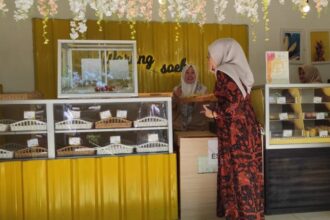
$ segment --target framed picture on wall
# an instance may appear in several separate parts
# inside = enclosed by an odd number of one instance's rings
[[[304,61],[304,47],[303,49],[304,41],[304,35],[302,30],[294,29],[281,29],[280,34],[280,47],[282,51],[288,51],[289,57],[289,62],[295,64],[302,64]]]
[[[330,61],[330,53],[329,49],[330,43],[330,37],[329,30],[316,30],[310,32],[310,50],[311,62],[315,64],[315,63],[319,64],[324,63],[329,63]]]

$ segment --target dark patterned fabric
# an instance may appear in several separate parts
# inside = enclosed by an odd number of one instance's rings
[[[217,203],[217,215],[220,217],[225,216],[227,220],[260,220],[264,219],[263,181],[262,166],[262,149],[259,123],[256,120],[255,114],[250,103],[250,99],[249,94],[244,98],[236,83],[227,75],[219,71],[217,73],[217,80],[214,93],[218,100],[215,110],[219,116],[216,120],[217,126],[217,134],[219,141],[218,147],[219,153],[218,188]]]

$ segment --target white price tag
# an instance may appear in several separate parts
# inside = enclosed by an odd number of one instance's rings
[[[293,132],[291,131],[293,130],[283,130],[283,137],[292,137]]]
[[[278,105],[279,104],[285,104],[286,102],[286,97],[278,97],[276,101]]]
[[[328,136],[328,131],[326,130],[320,130],[319,133],[320,138],[321,137],[325,137]]]
[[[322,101],[322,97],[314,97],[313,99],[313,103],[321,103]]]
[[[71,111],[71,114],[74,119],[79,119],[80,117],[80,113],[82,112],[78,111]]]
[[[148,134],[148,142],[158,142],[159,140],[158,134]]]
[[[116,117],[123,118],[127,118],[127,111],[125,110],[117,110],[116,115]]]
[[[111,117],[111,113],[110,110],[105,111],[101,112],[100,113],[100,118],[102,119],[106,119]]]
[[[318,112],[320,113],[316,113],[316,119],[322,120],[320,119],[325,119],[325,113],[323,112]]]
[[[121,142],[121,137],[119,136],[110,136],[110,144],[120,144]]]
[[[269,97],[269,103],[276,103],[276,101],[275,97],[271,97],[273,96]]]
[[[288,113],[279,113],[279,119],[282,120],[288,120]]]
[[[24,119],[35,119],[35,111],[24,111]]]
[[[81,145],[81,138],[77,137],[70,137],[69,140],[69,145]]]
[[[27,142],[28,147],[31,148],[29,147],[34,147],[39,146],[38,139],[36,138],[32,138],[34,139],[29,139]]]

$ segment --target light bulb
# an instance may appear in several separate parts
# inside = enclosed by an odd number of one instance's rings
[[[306,3],[302,9],[303,12],[306,13],[310,11],[310,7],[308,3]]]

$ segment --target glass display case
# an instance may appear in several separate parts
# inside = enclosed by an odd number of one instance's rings
[[[153,153],[172,153],[173,149],[171,101],[170,97],[135,98],[76,100],[66,99],[68,100],[6,101],[0,103],[0,153],[1,159],[21,158],[17,152],[22,149],[35,149],[39,152],[41,146],[45,151],[39,154],[23,157],[27,158],[40,157],[42,153],[42,157],[47,157],[51,158],[60,157],[67,157],[93,155],[119,155]],[[12,156],[4,156],[6,152]]]
[[[74,98],[103,97],[120,97],[137,96],[138,89],[137,78],[136,41],[118,41],[107,40],[101,41],[97,40],[58,40],[58,98]]]
[[[48,158],[48,136],[47,119],[48,117],[46,103],[39,101],[34,101],[28,102],[20,101],[13,104],[4,104],[7,102],[2,101],[0,105],[0,159],[25,158]]]
[[[262,97],[265,103],[265,110],[264,114],[265,120],[266,146],[267,149],[295,148],[308,147],[314,147],[329,146],[330,140],[330,114],[330,86],[326,84],[274,84],[272,85],[266,85],[262,93],[264,97]],[[253,106],[256,108],[260,108],[262,106]]]

